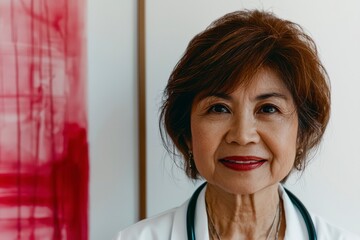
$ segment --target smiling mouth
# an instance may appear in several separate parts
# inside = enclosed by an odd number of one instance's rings
[[[226,157],[222,159],[219,160],[224,166],[230,169],[237,171],[250,171],[256,169],[260,167],[265,163],[268,161],[262,158],[251,156],[232,156],[230,157]]]
[[[219,161],[221,161],[230,163],[243,164],[254,164],[260,162],[258,161],[254,161],[256,160],[250,161],[252,160],[248,161],[243,161],[229,160],[223,159]]]

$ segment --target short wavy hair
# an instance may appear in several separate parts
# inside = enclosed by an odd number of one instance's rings
[[[214,22],[202,32],[196,35],[190,42],[184,54],[175,67],[169,78],[164,94],[164,98],[160,115],[160,131],[166,149],[175,156],[179,153],[186,159],[183,161],[185,173],[191,178],[196,179],[199,175],[194,162],[187,161],[189,152],[187,143],[191,138],[190,117],[193,100],[199,95],[208,95],[220,92],[230,93],[240,84],[250,80],[260,68],[267,67],[276,72],[281,78],[292,95],[295,104],[299,122],[297,150],[293,169],[303,170],[307,162],[308,155],[314,147],[319,145],[329,120],[330,112],[330,86],[328,75],[319,58],[316,46],[313,40],[298,24],[278,18],[272,13],[256,10],[244,10],[227,14]]]

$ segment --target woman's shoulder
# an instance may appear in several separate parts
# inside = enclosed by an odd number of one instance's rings
[[[166,240],[170,239],[174,228],[174,223],[178,217],[182,218],[184,214],[184,209],[186,209],[185,203],[179,207],[173,208],[153,217],[145,219],[134,224],[130,226],[119,232],[118,236],[113,240],[121,240],[144,239],[148,240],[153,239],[157,239],[161,240],[162,239]]]
[[[313,214],[312,218],[317,232],[318,238],[319,240],[326,239],[347,240],[360,240],[360,236],[354,234],[346,230],[332,224],[328,222],[323,218],[319,216]]]

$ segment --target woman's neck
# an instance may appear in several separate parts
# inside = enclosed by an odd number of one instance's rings
[[[276,216],[278,212],[280,201],[277,184],[268,187],[253,194],[245,195],[239,195],[231,194],[218,187],[208,183],[205,198],[208,212],[209,224],[213,224],[216,231],[221,237],[221,239],[266,239],[274,220],[282,218],[283,217]],[[280,228],[283,232],[284,227]]]

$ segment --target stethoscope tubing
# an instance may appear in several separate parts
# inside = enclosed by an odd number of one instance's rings
[[[206,182],[199,186],[190,198],[187,210],[186,219],[187,234],[188,240],[196,240],[195,231],[195,212],[197,200],[200,193],[207,183]],[[292,203],[294,204],[301,214],[305,222],[309,238],[309,240],[317,240],[317,236],[314,224],[309,213],[306,208],[302,203],[295,195],[285,188],[285,191],[289,197]]]

